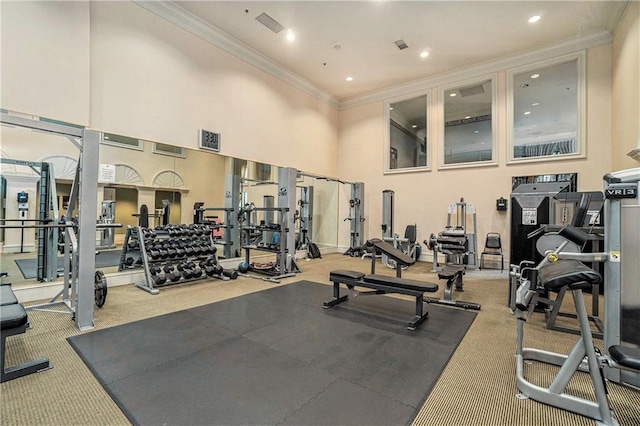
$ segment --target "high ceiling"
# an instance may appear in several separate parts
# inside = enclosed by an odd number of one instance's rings
[[[613,33],[627,2],[602,1],[406,1],[379,0],[375,1],[181,1],[171,4],[173,9],[192,14],[254,51],[341,102],[412,81],[440,75],[564,41],[576,40],[603,29]],[[276,33],[254,18],[265,13],[285,28]],[[409,47],[401,51],[394,42],[402,39]],[[532,24],[527,21],[532,15],[539,15],[541,20]],[[294,32],[295,41],[286,40],[289,28]],[[419,57],[422,51],[429,52],[428,58]]]

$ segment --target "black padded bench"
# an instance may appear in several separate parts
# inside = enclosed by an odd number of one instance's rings
[[[374,255],[372,261],[371,274],[367,275],[361,272],[346,270],[336,270],[330,272],[330,280],[333,284],[333,299],[323,304],[325,310],[348,300],[348,295],[340,295],[340,284],[344,284],[350,289],[357,287],[371,288],[375,291],[362,293],[365,294],[405,294],[415,297],[415,315],[407,325],[408,330],[416,330],[421,323],[428,318],[428,312],[424,312],[423,301],[425,292],[434,292],[438,291],[438,285],[401,277],[401,268],[415,263],[415,259],[396,249],[389,243],[379,240],[371,240],[366,243],[374,248]],[[397,276],[393,277],[375,274],[375,255],[378,251],[396,261]]]
[[[1,345],[0,349],[1,367],[1,375],[0,382],[4,382],[33,373],[51,368],[50,360],[44,358],[28,362],[11,367],[5,368],[5,357],[6,341],[7,337],[25,333],[29,325],[27,314],[23,306],[19,303],[13,292],[10,284],[2,284],[0,287],[0,313]]]

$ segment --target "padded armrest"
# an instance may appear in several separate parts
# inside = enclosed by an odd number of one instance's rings
[[[624,367],[640,371],[640,348],[634,348],[617,345],[609,347],[609,352],[614,361]]]

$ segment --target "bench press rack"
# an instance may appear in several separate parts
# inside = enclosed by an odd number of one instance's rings
[[[340,296],[340,283],[344,284],[352,291],[355,286],[373,289],[373,291],[358,293],[365,295],[378,295],[390,293],[405,294],[415,297],[415,316],[407,323],[407,329],[413,331],[417,329],[419,325],[427,319],[429,314],[423,310],[424,292],[434,292],[438,291],[438,285],[410,279],[402,278],[401,273],[402,269],[415,263],[415,259],[395,248],[390,244],[378,239],[372,239],[367,242],[366,246],[373,247],[374,251],[371,264],[371,274],[367,275],[358,271],[338,270],[330,271],[330,279],[333,283],[333,299],[322,304],[326,310],[348,300],[348,295]],[[396,262],[396,277],[375,274],[376,256],[379,252],[385,255]]]

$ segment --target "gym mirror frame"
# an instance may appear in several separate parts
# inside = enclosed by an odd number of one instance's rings
[[[582,51],[506,70],[507,88],[507,164],[555,161],[571,159],[586,158],[586,51]],[[575,151],[570,153],[553,153],[542,155],[522,157],[516,156],[516,146],[522,146],[523,136],[515,134],[519,127],[515,120],[521,116],[531,117],[531,110],[545,104],[545,98],[548,105],[560,105],[557,99],[553,99],[548,96],[544,97],[545,93],[526,99],[531,109],[521,111],[524,107],[518,97],[523,89],[535,88],[534,83],[542,84],[550,82],[538,78],[543,75],[545,70],[562,65],[567,65],[575,62],[575,79],[567,80],[570,76],[565,74],[564,78],[556,82],[559,88],[569,88],[575,85],[575,129],[565,130],[560,128],[561,132],[569,135],[575,132]],[[555,142],[546,136],[557,133],[547,133],[543,130],[541,134],[535,134],[534,138],[541,142]],[[560,110],[550,114],[550,119],[542,122],[546,127],[551,124],[551,118],[555,123],[560,115]],[[566,108],[558,107],[566,112]],[[571,100],[565,102],[572,104]],[[535,78],[530,77],[537,74]],[[520,82],[524,76],[525,80]],[[571,140],[566,138],[562,140]]]
[[[438,92],[438,123],[439,169],[446,169],[491,166],[498,166],[498,132],[500,120],[497,103],[498,95],[498,73],[485,74],[485,75],[439,87]],[[473,149],[472,145],[476,143],[477,135],[489,128],[491,133],[489,137],[484,136],[482,145],[488,140],[491,154],[489,159],[484,159],[480,153],[478,159],[465,160],[454,162],[447,162],[447,146],[455,139],[447,138],[447,128],[463,126],[469,130],[471,137],[466,144],[462,143],[458,148],[458,154],[467,154],[481,151]],[[448,99],[460,95],[460,99],[476,97],[464,103],[459,102],[452,115],[447,110]],[[487,112],[487,104],[478,95],[488,94],[491,96],[490,105]],[[469,94],[463,96],[465,89]],[[490,125],[486,126],[488,120]],[[490,88],[485,87],[490,84]]]
[[[385,138],[384,146],[383,165],[384,174],[410,173],[431,170],[430,141],[430,132],[432,127],[430,122],[431,100],[431,96],[429,90],[422,93],[414,94],[389,99],[384,102]],[[393,145],[392,140],[392,126],[391,122],[394,117],[398,119],[397,113],[394,113],[394,108],[397,108],[401,103],[405,103],[410,106],[407,102],[411,101],[415,104],[419,99],[424,99],[425,106],[424,115],[415,122],[411,127],[416,126],[415,132],[406,128],[411,124],[407,122],[407,117],[401,117],[407,126],[403,126],[400,130],[416,138],[416,142],[421,143],[418,139],[418,134],[424,133],[424,165],[418,165],[411,167],[391,167]],[[418,157],[414,163],[418,163]]]

